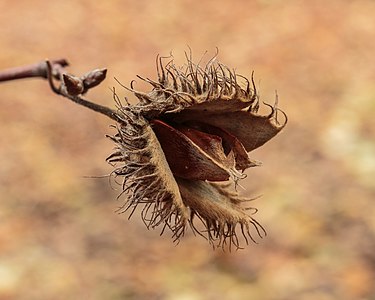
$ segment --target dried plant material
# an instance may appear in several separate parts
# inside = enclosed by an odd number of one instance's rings
[[[265,229],[251,216],[257,209],[243,206],[244,202],[251,200],[240,198],[235,188],[239,180],[245,177],[244,170],[260,164],[247,156],[249,152],[261,146],[282,130],[286,123],[286,115],[283,125],[277,121],[277,103],[271,107],[271,113],[266,116],[258,115],[259,101],[254,83],[239,75],[217,61],[215,57],[204,66],[196,65],[188,56],[186,66],[179,68],[170,60],[164,67],[162,58],[157,58],[158,82],[147,78],[138,77],[151,85],[152,89],[147,93],[129,88],[139,100],[138,104],[122,106],[119,101],[118,114],[123,121],[118,127],[118,133],[111,138],[116,144],[116,151],[107,160],[116,165],[115,176],[123,178],[123,198],[125,202],[121,209],[134,211],[139,204],[143,205],[140,215],[149,229],[160,225],[171,229],[175,240],[179,240],[188,226],[211,243],[223,247],[227,244],[240,248],[239,234],[244,237],[245,242],[254,241],[253,231],[261,238],[266,234]],[[197,227],[193,220],[200,220],[204,228]],[[239,81],[245,83],[243,88]]]
[[[123,177],[123,193],[126,198],[126,202],[121,208],[122,211],[132,210],[130,217],[139,204],[144,204],[141,214],[143,220],[148,228],[153,228],[160,225],[167,226],[173,231],[177,240],[184,232],[186,223],[189,214],[188,209],[182,200],[178,185],[169,167],[159,142],[148,121],[141,116],[133,113],[127,108],[122,108],[121,112],[123,119],[122,125],[118,127],[118,132],[115,136],[110,138],[117,144],[116,152],[107,158],[108,162],[119,164],[113,174]]]
[[[106,160],[116,167],[112,174],[117,178],[122,178],[122,191],[119,196],[124,202],[120,208],[121,212],[130,210],[129,219],[138,207],[142,218],[148,229],[162,226],[162,233],[166,227],[172,231],[174,240],[178,241],[184,234],[187,227],[191,227],[192,231],[204,237],[213,245],[224,247],[240,247],[241,239],[248,243],[266,235],[266,230],[251,216],[258,210],[245,204],[253,199],[246,199],[239,196],[236,189],[239,181],[247,176],[243,173],[247,169],[261,164],[249,156],[249,152],[263,145],[283,129],[287,121],[286,115],[277,108],[277,98],[274,106],[268,105],[272,111],[267,115],[258,114],[259,100],[253,78],[249,80],[216,61],[216,56],[203,66],[193,63],[191,57],[187,57],[186,65],[180,68],[175,66],[172,59],[163,65],[164,58],[157,57],[158,81],[137,76],[152,86],[151,91],[147,93],[128,88],[140,102],[134,105],[128,104],[124,106],[114,92],[118,110],[114,110],[82,98],[89,90],[102,82],[106,76],[106,69],[97,69],[80,76],[69,75],[64,68],[69,64],[63,59],[14,68],[0,72],[0,81],[4,81],[32,77],[47,78],[52,90],[56,93],[90,109],[105,115],[117,122],[117,133],[109,138],[116,144],[115,151]],[[284,121],[280,124],[277,117],[279,110],[284,116]]]

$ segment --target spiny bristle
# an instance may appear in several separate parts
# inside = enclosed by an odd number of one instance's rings
[[[189,58],[185,67],[179,68],[175,65],[173,59],[164,65],[163,58],[159,57],[157,61],[158,81],[155,81],[148,78],[138,77],[152,86],[152,90],[148,93],[141,92],[131,89],[140,102],[134,107],[139,109],[146,118],[153,118],[160,114],[167,113],[177,112],[194,105],[212,102],[216,100],[221,99],[228,101],[234,100],[243,104],[243,107],[255,112],[259,106],[259,101],[253,78],[251,81],[252,87],[250,89],[250,81],[243,76],[238,74],[223,64],[217,62],[215,57],[203,66],[193,63]],[[244,87],[240,85],[239,81],[245,82]]]
[[[144,205],[141,213],[142,219],[148,228],[153,228],[165,223],[173,232],[177,232],[178,239],[183,234],[183,230],[187,221],[187,209],[182,202],[178,187],[168,167],[159,144],[151,128],[145,119],[141,116],[137,116],[130,111],[124,108],[122,112],[123,117],[127,124],[126,126],[120,126],[117,128],[118,132],[111,138],[116,144],[116,149],[114,153],[107,158],[107,161],[118,166],[113,172],[114,176],[123,178],[122,191],[121,196],[126,194],[126,201],[119,209],[120,212],[131,211],[130,217],[139,204]]]

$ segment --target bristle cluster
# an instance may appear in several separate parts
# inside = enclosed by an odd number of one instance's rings
[[[140,101],[133,109],[139,109],[140,113],[148,118],[153,118],[165,113],[175,113],[193,106],[218,101],[226,101],[232,109],[245,108],[253,112],[257,112],[259,107],[259,103],[255,85],[252,77],[251,82],[245,77],[228,68],[228,67],[216,61],[216,56],[209,61],[204,67],[193,63],[191,58],[187,57],[187,63],[183,68],[178,68],[171,59],[164,67],[162,57],[157,57],[157,65],[158,81],[156,81],[138,76],[142,80],[148,83],[152,86],[152,91],[148,93],[141,92],[133,89],[130,89]],[[240,81],[244,82],[244,87],[238,82]]]
[[[245,207],[244,204],[253,200],[248,198],[241,197],[235,192],[230,192],[230,183],[219,183],[199,181],[190,181],[181,179],[177,179],[184,204],[190,208],[190,216],[189,223],[194,233],[201,235],[213,245],[224,248],[228,247],[230,251],[233,245],[236,248],[241,248],[240,235],[248,245],[250,241],[257,243],[252,231],[255,230],[258,237],[262,238],[267,235],[265,230],[251,215],[257,212],[257,209],[252,207]],[[198,228],[196,222],[198,219],[203,226],[203,230]]]
[[[122,178],[122,192],[119,196],[126,195],[126,202],[119,208],[119,212],[131,211],[129,217],[130,218],[136,209],[138,205],[143,205],[141,213],[141,216],[147,228],[154,228],[160,225],[169,227],[174,233],[176,240],[182,236],[185,230],[185,226],[187,219],[187,208],[183,205],[177,184],[174,180],[159,144],[150,126],[144,118],[136,115],[124,107],[121,112],[123,120],[123,124],[117,128],[117,134],[110,138],[116,143],[116,151],[106,159],[109,163],[116,164],[117,168],[113,171],[113,176]]]

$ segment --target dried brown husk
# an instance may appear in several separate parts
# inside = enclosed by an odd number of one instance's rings
[[[157,58],[158,81],[140,77],[152,86],[152,91],[145,93],[129,88],[139,100],[138,104],[123,106],[119,103],[118,114],[123,121],[117,128],[117,134],[111,138],[116,144],[116,150],[107,160],[117,166],[113,175],[123,177],[121,198],[125,198],[125,202],[121,209],[134,211],[141,204],[141,216],[148,228],[160,226],[170,228],[176,241],[179,240],[188,225],[197,233],[207,238],[209,242],[220,246],[230,245],[240,248],[240,234],[247,244],[250,240],[255,241],[252,231],[262,238],[266,233],[264,229],[251,215],[256,212],[256,208],[246,207],[242,204],[250,199],[242,199],[229,181],[221,182],[213,182],[212,177],[222,181],[230,179],[236,187],[238,181],[244,177],[243,170],[260,164],[243,155],[261,146],[282,130],[286,123],[286,115],[283,123],[279,124],[277,103],[272,107],[269,115],[263,116],[258,114],[259,101],[253,79],[249,80],[217,62],[215,56],[203,67],[193,63],[189,56],[185,68],[177,68],[171,59],[164,67],[162,58]],[[173,164],[180,164],[168,148],[168,143],[174,143],[178,138],[182,133],[186,152],[202,155],[202,162],[185,166],[202,169],[185,177],[178,173],[173,174]],[[214,133],[228,144],[231,152],[226,159],[217,147],[205,148],[205,141],[194,140],[199,138],[200,134],[193,131],[191,137],[183,131],[189,126],[194,130],[202,130],[202,136]],[[213,162],[229,174],[228,178],[214,177],[215,171],[205,167],[207,162]],[[197,218],[203,225],[203,229],[195,225]],[[157,126],[162,126],[162,130],[155,130]],[[240,85],[238,81],[243,81],[244,87]]]

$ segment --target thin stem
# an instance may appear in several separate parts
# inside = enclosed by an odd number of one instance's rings
[[[15,80],[25,78],[39,77],[48,80],[51,90],[57,94],[69,99],[78,104],[86,107],[94,111],[102,114],[120,123],[124,122],[120,117],[117,111],[82,98],[78,95],[72,95],[67,92],[66,86],[64,80],[64,74],[66,74],[64,67],[68,66],[68,62],[64,59],[57,59],[59,60],[45,61],[33,64],[12,68],[0,71],[0,82]],[[100,83],[105,77],[105,69],[96,70],[97,71],[102,72],[100,81],[96,83],[90,82],[92,84],[86,88],[84,92]],[[60,82],[59,86],[54,85],[54,79]]]
[[[63,91],[63,90],[60,85],[60,87],[59,88],[55,86],[53,80],[52,75],[53,77],[52,71],[53,73],[51,62],[47,61],[45,63],[48,81],[52,90],[56,93],[69,99],[78,104],[86,107],[99,113],[103,114],[117,122],[123,123],[123,120],[121,119],[116,111],[109,108],[108,107],[97,104],[77,96],[70,95]]]
[[[78,104],[86,107],[94,111],[102,114],[105,115],[115,121],[119,123],[124,123],[124,120],[120,118],[120,117],[116,111],[112,109],[89,101],[78,96],[63,95],[61,94],[63,96],[69,99]]]

